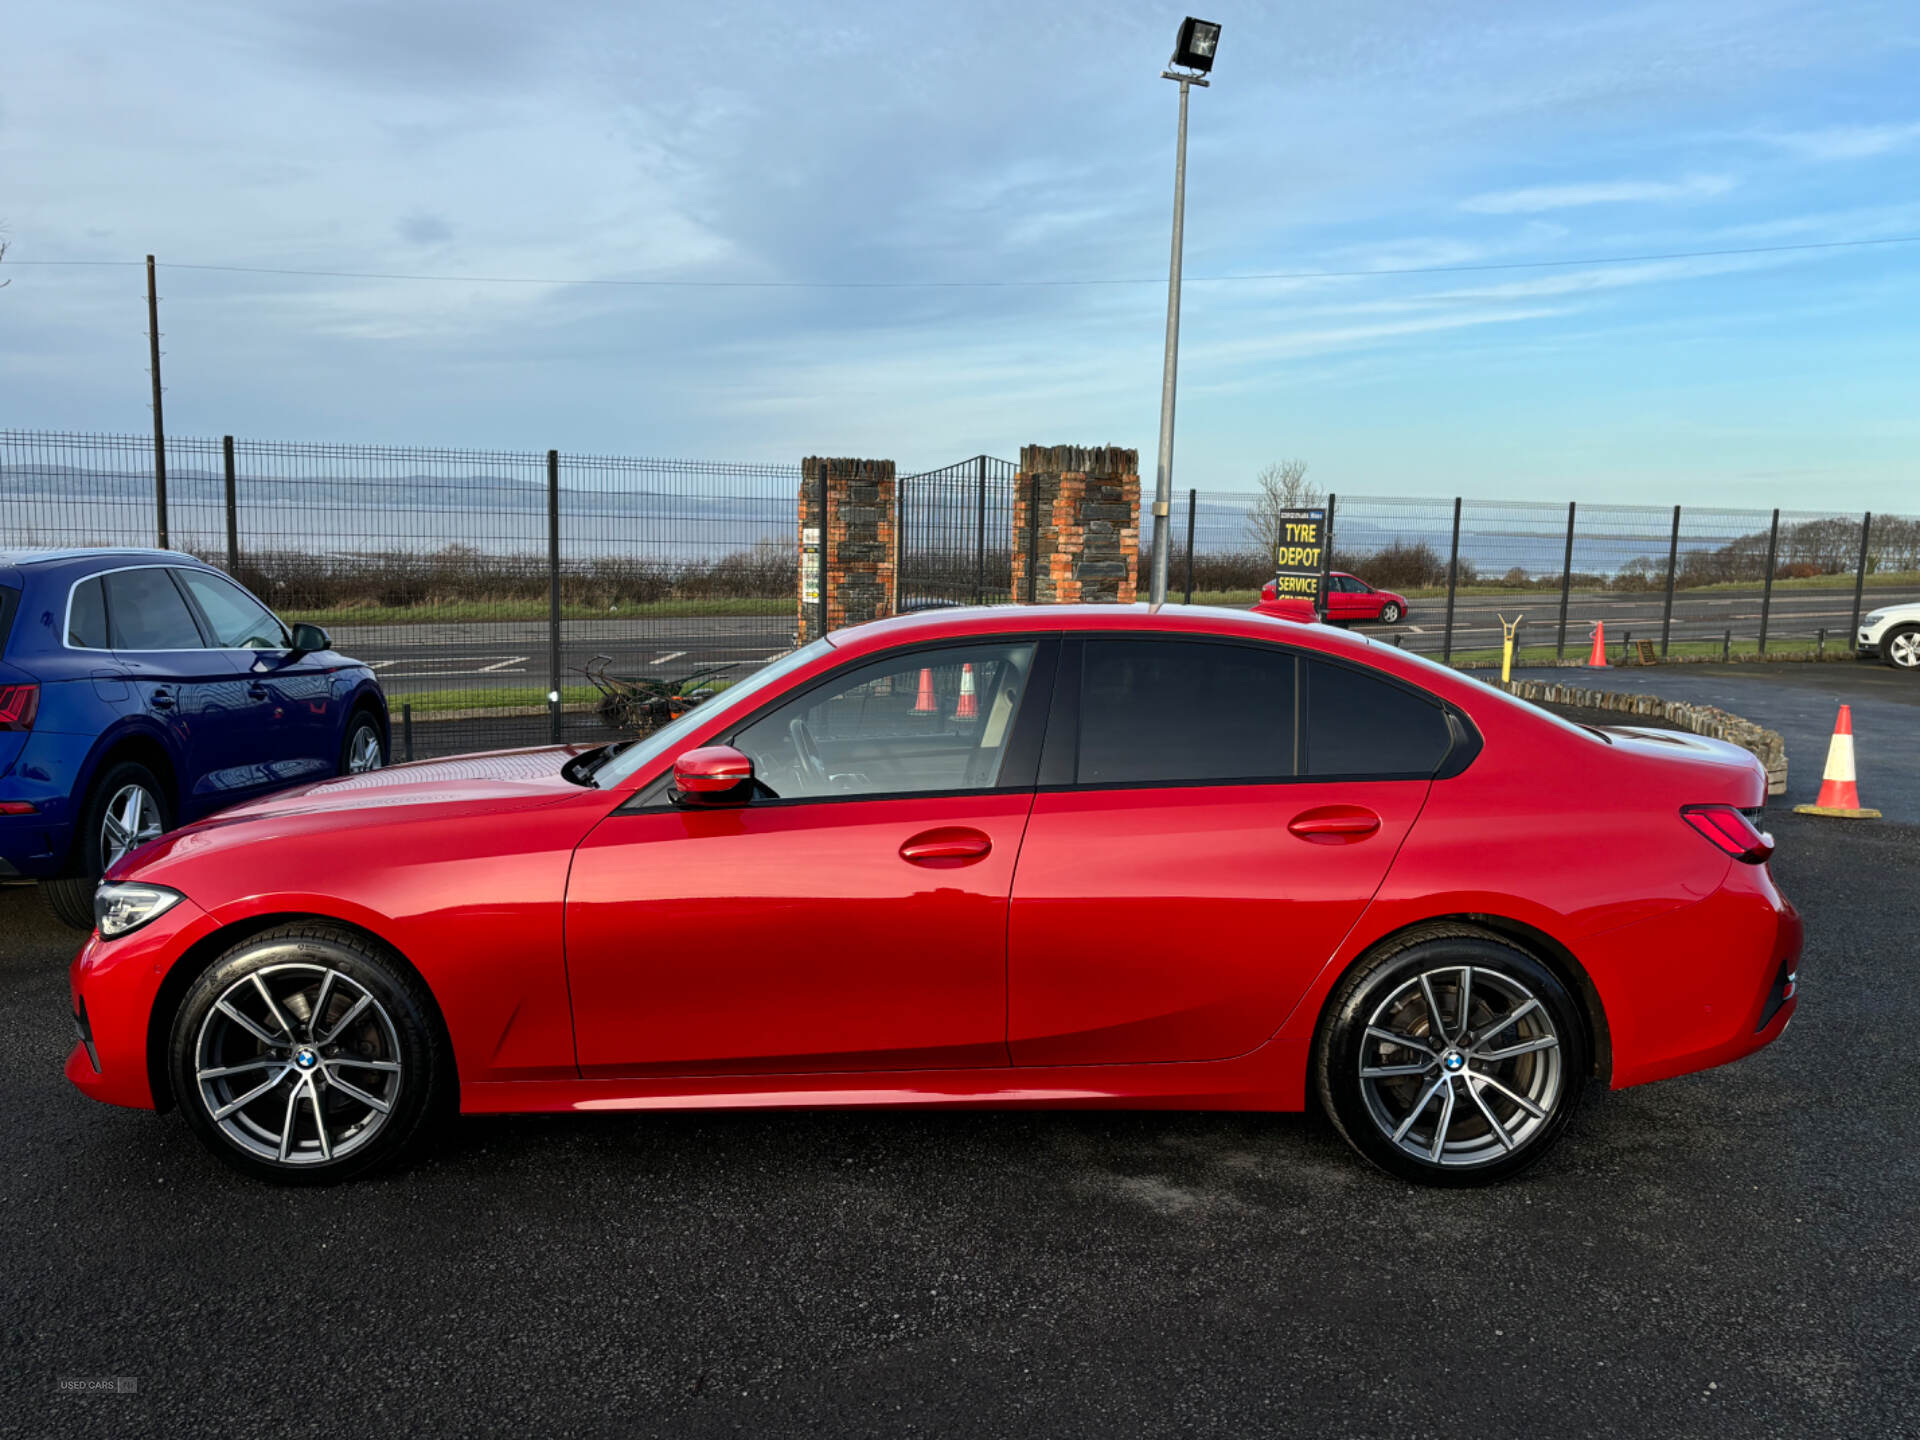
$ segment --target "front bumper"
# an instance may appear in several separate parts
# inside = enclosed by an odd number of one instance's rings
[[[145,927],[109,942],[92,933],[72,963],[69,974],[72,1013],[80,1036],[65,1064],[65,1076],[84,1093],[102,1102],[144,1109],[158,1108],[150,1073],[148,1039],[155,1002],[169,969],[189,947],[217,928],[214,920],[186,898]]]

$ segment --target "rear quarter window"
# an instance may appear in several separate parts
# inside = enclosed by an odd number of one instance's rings
[[[68,609],[66,643],[73,648],[106,649],[109,645],[103,578],[97,576],[78,583],[73,587]]]
[[[21,590],[8,585],[0,584],[0,654],[5,654],[9,646],[13,622],[18,610]]]
[[[1307,775],[1317,777],[1416,776],[1433,774],[1451,747],[1451,734],[1440,702],[1356,668],[1316,660],[1307,664]]]

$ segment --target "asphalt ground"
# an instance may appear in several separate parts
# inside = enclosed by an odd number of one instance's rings
[[[395,697],[437,690],[545,686],[549,683],[548,626],[540,620],[499,620],[415,625],[337,626],[330,631],[337,649],[373,665]],[[613,655],[616,675],[678,675],[715,665],[744,670],[790,647],[795,627],[792,616],[610,616],[562,622],[562,680],[582,684],[577,669],[599,652]],[[1498,649],[1501,642],[1500,616],[1525,616],[1519,642],[1530,647],[1555,642],[1559,595],[1544,591],[1521,595],[1461,595],[1455,600],[1455,651]],[[1824,627],[1830,650],[1850,647],[1851,590],[1780,591],[1771,602],[1770,635],[1776,647],[1809,647]],[[1591,621],[1604,620],[1613,647],[1629,635],[1658,638],[1665,593],[1577,592],[1572,600],[1567,653],[1577,658],[1590,647]],[[1719,641],[1726,630],[1749,642],[1758,632],[1762,595],[1754,592],[1701,591],[1677,596],[1673,641]],[[1365,624],[1361,631],[1427,653],[1442,648],[1445,600],[1419,599],[1407,621],[1393,626]],[[1861,613],[1890,602],[1890,594],[1868,591]]]
[[[1650,692],[1663,698],[1717,706],[1781,733],[1786,742],[1789,766],[1787,793],[1771,803],[1812,803],[1817,799],[1829,744],[1841,703],[1851,705],[1859,788],[1863,803],[1893,820],[1920,824],[1920,676],[1877,663],[1835,662],[1816,664],[1784,662],[1777,664],[1689,665],[1617,667],[1606,670],[1516,669],[1516,677],[1619,691]],[[1636,723],[1617,715],[1611,723]]]
[[[66,1085],[65,962],[73,947],[20,890],[0,890],[0,1100],[7,1116],[0,1255],[0,1433],[11,1436],[231,1434],[1086,1436],[1137,1435],[1854,1437],[1920,1435],[1920,1150],[1914,1146],[1920,1006],[1907,898],[1920,878],[1920,829],[1806,820],[1780,815],[1777,876],[1808,917],[1802,1009],[1780,1042],[1733,1067],[1586,1100],[1560,1147],[1519,1181],[1469,1193],[1414,1189],[1364,1167],[1317,1118],[1223,1114],[803,1112],[462,1120],[411,1169],[342,1188],[295,1192],[244,1181],[204,1154],[179,1119],[96,1106]],[[137,1393],[63,1394],[62,1377],[134,1377]]]

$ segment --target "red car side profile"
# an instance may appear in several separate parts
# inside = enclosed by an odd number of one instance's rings
[[[1406,599],[1397,593],[1377,589],[1347,572],[1329,572],[1325,600],[1328,620],[1337,624],[1370,621],[1392,624],[1405,619],[1411,609]],[[1315,618],[1310,602],[1291,597],[1281,597],[1273,581],[1262,588],[1260,600],[1252,608],[1257,612],[1286,619],[1310,621]]]
[[[162,836],[111,869],[95,901],[99,924],[70,971],[78,1040],[65,1071],[87,1095],[125,1106],[180,1109],[214,1153],[252,1175],[291,1182],[340,1179],[402,1155],[445,1113],[880,1105],[1298,1110],[1317,1102],[1364,1157],[1402,1178],[1453,1185],[1510,1175],[1549,1150],[1588,1082],[1622,1088],[1729,1062],[1775,1040],[1793,1016],[1801,922],[1769,878],[1762,766],[1743,750],[1694,736],[1577,727],[1455,672],[1345,632],[1224,610],[1085,606],[934,611],[843,630],[783,657],[646,738],[597,748],[552,747],[398,766],[274,795]]]

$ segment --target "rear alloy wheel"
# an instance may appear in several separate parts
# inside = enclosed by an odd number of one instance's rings
[[[1383,605],[1379,617],[1382,623],[1390,624],[1397,623],[1402,617],[1402,610],[1396,603],[1388,602]]]
[[[1887,664],[1900,669],[1920,669],[1920,628],[1907,628],[1892,633],[1882,641],[1881,652]]]
[[[1578,1100],[1589,1063],[1584,1026],[1575,1002],[1559,979],[1532,957],[1503,943],[1465,932],[1430,937],[1387,952],[1351,975],[1335,994],[1317,1054],[1316,1073],[1324,1106],[1343,1136],[1374,1164],[1403,1178],[1438,1185],[1478,1184],[1512,1175],[1540,1158],[1558,1137]]]
[[[165,833],[172,826],[163,788],[151,770],[138,762],[124,761],[108,768],[97,780],[87,800],[76,845],[75,875],[41,882],[41,897],[58,920],[76,929],[89,930],[93,927],[93,896],[100,876],[128,853]]]
[[[379,726],[373,716],[361,710],[351,720],[343,747],[340,772],[343,776],[372,772],[383,767],[385,759]]]
[[[404,1151],[439,1107],[448,1068],[424,989],[398,961],[355,934],[309,923],[269,931],[237,946],[200,977],[181,1004],[171,1031],[170,1066],[175,1096],[199,1138],[223,1160],[246,1173],[286,1183],[327,1183],[365,1172]]]

